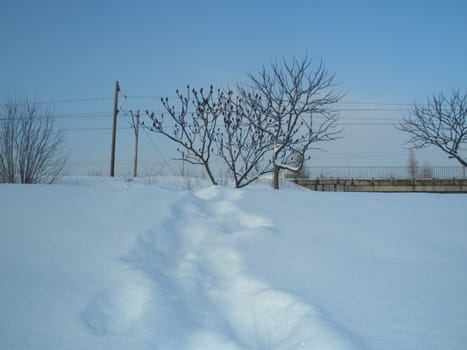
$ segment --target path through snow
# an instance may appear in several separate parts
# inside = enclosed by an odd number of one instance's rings
[[[352,349],[353,344],[313,306],[288,293],[276,289],[244,272],[242,258],[235,248],[236,242],[247,235],[273,234],[274,230],[265,219],[244,212],[234,205],[243,192],[211,187],[193,194],[189,193],[173,205],[171,215],[159,225],[141,235],[137,244],[123,259],[122,263],[128,276],[125,280],[94,295],[84,309],[83,318],[89,329],[98,334],[123,334],[127,332],[136,332],[144,344],[159,349],[278,349]]]

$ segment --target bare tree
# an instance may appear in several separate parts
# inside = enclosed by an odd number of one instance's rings
[[[454,158],[464,166],[467,166],[467,159],[460,153],[465,150],[461,148],[467,141],[467,94],[458,91],[452,91],[451,97],[448,97],[441,93],[428,98],[425,105],[415,105],[410,109],[408,117],[404,118],[396,127],[410,135],[409,144],[416,149],[420,149],[432,145],[437,147],[449,155],[450,158]]]
[[[255,181],[262,175],[271,171],[268,162],[264,162],[264,155],[271,150],[271,138],[263,126],[264,119],[256,103],[250,103],[239,96],[234,97],[233,91],[229,90],[224,94],[220,104],[222,119],[216,134],[217,155],[224,161],[232,175],[236,188],[242,188]]]
[[[423,178],[428,179],[433,177],[433,172],[431,167],[429,163],[430,162],[424,162],[423,166],[421,167],[420,176]]]
[[[418,177],[418,172],[419,168],[417,159],[416,158],[414,150],[410,150],[407,165],[407,169],[410,176],[412,180],[413,180]]]
[[[206,95],[202,88],[198,91],[187,86],[187,92],[184,96],[178,89],[176,92],[179,106],[178,109],[171,105],[168,98],[161,99],[162,104],[166,111],[169,117],[167,121],[164,114],[158,115],[154,112],[145,111],[152,121],[152,125],[149,130],[163,135],[178,144],[178,152],[183,155],[184,161],[196,165],[200,165],[204,168],[212,183],[217,186],[217,182],[214,176],[209,163],[213,152],[213,146],[218,118],[220,114],[220,110],[218,106],[218,101],[223,93],[219,90],[215,96],[212,85]]]
[[[36,103],[27,101],[21,102],[10,100],[3,107],[0,113],[0,182],[7,183],[28,183],[53,182],[64,170],[67,158],[64,142],[63,130],[55,128],[53,116],[50,112],[44,110]]]
[[[250,96],[250,103],[260,109],[263,116],[260,127],[271,136],[272,144],[273,187],[279,189],[279,173],[282,168],[297,173],[303,166],[306,155],[312,143],[335,140],[341,131],[337,126],[338,114],[332,107],[339,101],[342,95],[334,91],[334,76],[329,74],[322,61],[315,65],[313,60],[307,56],[301,60],[294,58],[291,62],[273,63],[268,69],[264,66],[255,74],[249,74],[250,83],[248,89],[240,88],[243,96]],[[246,91],[250,89],[250,94]],[[255,120],[250,120],[255,124]]]

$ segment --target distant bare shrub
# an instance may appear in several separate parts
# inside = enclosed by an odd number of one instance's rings
[[[52,182],[59,176],[63,174],[67,158],[65,147],[63,130],[55,127],[53,116],[50,112],[46,111],[36,102],[10,100],[0,109],[0,183],[35,183]]]

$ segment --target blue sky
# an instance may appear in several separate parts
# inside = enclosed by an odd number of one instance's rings
[[[341,119],[345,127],[344,138],[332,144],[322,145],[328,152],[312,154],[314,165],[405,165],[408,151],[404,149],[405,136],[390,125],[405,114],[406,103],[421,102],[430,94],[455,88],[465,89],[467,80],[467,2],[462,0],[432,1],[201,1],[37,1],[3,0],[0,15],[0,41],[2,48],[0,71],[0,101],[12,96],[28,96],[39,101],[65,101],[51,104],[66,129],[90,129],[111,126],[113,84],[118,79],[127,98],[120,105],[128,109],[160,109],[156,97],[173,96],[174,90],[185,86],[232,85],[245,80],[247,72],[253,71],[277,58],[308,55],[325,62],[329,70],[335,72],[340,91],[347,92],[342,104]],[[110,147],[110,130],[69,130],[67,136],[74,172],[85,174],[102,169],[107,172]],[[159,137],[145,137],[141,145],[142,166],[163,163],[153,144],[168,158],[174,156],[173,147]],[[133,151],[131,130],[121,128],[117,142],[117,162],[120,172],[125,172]],[[434,149],[428,149],[417,153],[420,162],[429,161],[431,165],[458,165]],[[122,116],[119,120],[119,127],[127,127],[129,121]]]

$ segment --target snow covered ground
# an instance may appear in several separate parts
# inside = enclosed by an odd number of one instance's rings
[[[97,178],[72,178],[55,185],[0,185],[0,349],[272,349],[424,349],[467,349],[467,195],[322,193],[293,189],[276,191],[259,187],[242,190],[208,186],[191,192],[181,189],[180,182],[168,180],[154,184]]]

